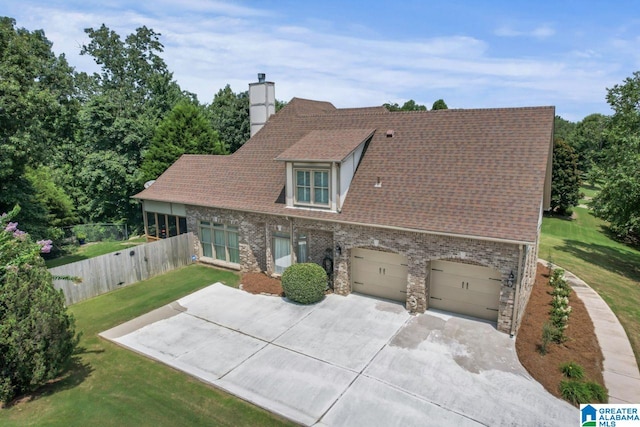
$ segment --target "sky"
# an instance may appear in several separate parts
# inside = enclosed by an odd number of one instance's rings
[[[0,15],[13,17],[18,28],[43,29],[56,54],[63,54],[77,71],[96,72],[99,68],[90,57],[78,55],[82,45],[90,42],[83,29],[105,25],[124,38],[143,25],[161,34],[162,56],[181,88],[196,94],[201,102],[210,103],[215,93],[229,83],[234,92],[245,91],[261,72],[275,83],[277,99],[287,101],[294,97],[328,101],[339,108],[373,106],[389,102],[401,104],[411,99],[430,108],[435,100],[443,98],[450,108],[485,108],[554,105],[559,116],[576,122],[593,113],[612,114],[606,100],[606,91],[640,69],[640,2],[636,0],[578,1],[570,0],[506,1],[410,0],[394,1],[372,0],[284,0],[240,1],[170,0],[138,1],[105,0],[98,2],[83,0],[2,0]]]

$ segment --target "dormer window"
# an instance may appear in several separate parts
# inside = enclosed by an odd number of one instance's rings
[[[333,129],[329,130],[314,130],[309,132],[274,159],[284,162],[286,175],[285,192],[286,205],[290,208],[327,210],[332,212],[339,213],[346,197],[352,180],[366,146],[373,136],[375,129]]]
[[[329,169],[301,169],[295,168],[295,203],[299,205],[305,205],[323,207],[328,207],[330,202],[329,173]]]

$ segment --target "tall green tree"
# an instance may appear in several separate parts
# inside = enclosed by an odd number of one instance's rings
[[[443,99],[439,99],[435,101],[432,106],[432,110],[441,110],[448,109],[448,107],[444,100]]]
[[[554,138],[559,138],[563,139],[567,143],[571,144],[575,133],[576,123],[564,119],[560,116],[556,115],[554,123]]]
[[[579,168],[584,174],[588,174],[592,168],[602,168],[606,150],[606,144],[605,129],[607,122],[607,116],[600,114],[592,114],[577,123],[573,135],[572,144],[579,158]]]
[[[92,56],[102,71],[91,76],[81,75],[78,80],[82,83],[82,96],[85,101],[80,115],[81,131],[78,136],[87,151],[80,174],[80,182],[84,189],[80,212],[87,219],[93,221],[125,221],[133,225],[140,224],[140,209],[130,196],[141,190],[139,172],[144,153],[153,137],[156,126],[168,111],[180,100],[190,96],[181,91],[160,55],[164,48],[158,39],[161,35],[146,27],[138,28],[123,41],[118,34],[103,25],[97,29],[86,29],[90,42],[82,47],[81,54]]]
[[[54,288],[51,276],[39,252],[50,250],[50,241],[32,242],[28,235],[19,230],[17,222],[11,222],[17,211],[0,216],[0,299],[0,401],[7,403],[17,396],[34,390],[60,375],[70,358],[78,341],[75,331],[74,318],[67,313],[63,293]]]
[[[142,166],[142,182],[157,178],[162,173],[183,154],[227,154],[226,148],[220,140],[200,106],[189,100],[184,100],[177,104],[172,110],[160,123],[157,127],[150,147],[145,156]]]
[[[228,84],[216,93],[212,102],[208,107],[209,112],[213,129],[216,130],[223,144],[228,148],[229,152],[234,152],[242,146],[250,137],[249,106],[248,91],[242,92],[234,93]]]
[[[53,156],[58,146],[70,140],[73,136],[75,119],[78,105],[75,95],[75,87],[73,71],[63,56],[54,56],[52,45],[42,30],[31,31],[16,27],[13,19],[0,16],[0,211],[6,211],[19,203],[23,208],[17,219],[25,230],[40,238],[49,234],[50,224],[47,209],[36,195],[36,190],[25,175],[27,167],[37,168]]]
[[[605,132],[608,147],[604,161],[602,191],[593,199],[593,206],[595,214],[609,222],[613,231],[623,238],[628,238],[637,241],[640,237],[640,72],[634,72],[632,76],[625,79],[623,83],[608,89],[607,100],[614,112],[613,116],[608,120]]]
[[[567,214],[572,208],[578,204],[580,197],[580,173],[578,169],[578,158],[573,148],[561,138],[555,138],[553,152],[552,186],[551,193],[551,209],[555,212],[561,215]]]

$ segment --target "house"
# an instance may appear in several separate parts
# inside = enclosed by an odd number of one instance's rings
[[[229,156],[183,155],[152,184],[134,197],[142,201],[147,235],[158,236],[158,230],[169,229],[169,235],[191,231],[199,238],[199,261],[239,270],[279,274],[294,262],[314,262],[325,266],[332,275],[334,291],[342,295],[357,292],[402,302],[412,313],[434,308],[494,321],[501,332],[515,334],[534,281],[543,209],[549,209],[554,108],[548,107],[390,112],[383,107],[337,109],[331,103],[295,98],[275,115],[274,85],[259,74],[259,81],[250,85],[252,136],[239,151]]]

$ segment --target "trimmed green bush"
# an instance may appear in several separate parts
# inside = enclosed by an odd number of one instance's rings
[[[582,366],[574,362],[568,362],[560,365],[560,369],[564,376],[568,378],[581,380],[584,376],[584,370]]]
[[[319,265],[312,263],[302,263],[300,264],[293,264],[284,271],[281,278],[282,286],[286,297],[291,300],[303,304],[312,304],[321,300],[324,296],[325,290],[327,286],[327,275],[324,269]]]

